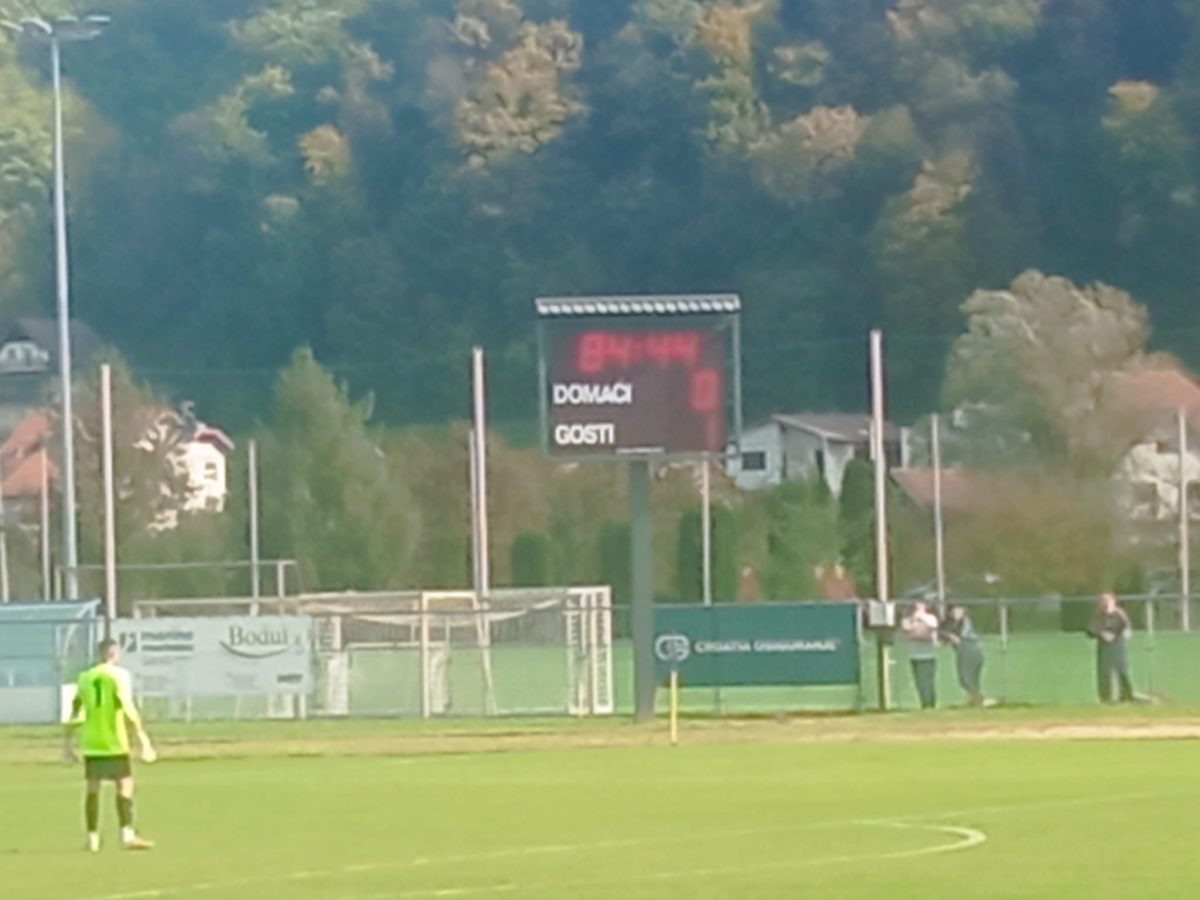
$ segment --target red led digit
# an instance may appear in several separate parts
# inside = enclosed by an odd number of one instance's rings
[[[696,366],[699,360],[701,336],[698,332],[693,331],[689,332],[679,332],[672,335],[673,353],[674,357],[690,366]]]
[[[605,353],[606,347],[605,332],[590,331],[582,333],[578,340],[576,365],[577,371],[583,374],[596,374],[604,370],[606,362]]]
[[[632,335],[616,332],[604,332],[605,359],[628,368],[634,363],[634,349]]]
[[[661,332],[651,332],[646,335],[644,340],[645,346],[645,356],[661,366],[667,364],[670,360],[670,350],[669,335]]]
[[[705,368],[693,371],[690,381],[689,390],[689,405],[694,412],[707,414],[719,411],[721,400],[721,379],[719,371],[713,368]]]

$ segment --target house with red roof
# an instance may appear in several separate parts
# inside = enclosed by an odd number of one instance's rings
[[[223,512],[228,494],[227,458],[236,445],[223,430],[196,418],[190,404],[184,404],[177,410],[164,407],[148,407],[140,411],[143,436],[134,446],[147,452],[162,451],[186,486],[186,492],[178,509],[165,509],[153,527],[160,530],[174,527],[178,520],[178,512]],[[49,446],[54,437],[50,415],[44,410],[34,410],[21,419],[0,447],[0,487],[5,501],[21,505],[37,501],[45,485],[50,489],[57,485],[59,468],[50,455]]]
[[[1117,500],[1133,520],[1147,522],[1175,521],[1179,517],[1181,476],[1186,488],[1186,500],[1190,519],[1200,519],[1200,382],[1181,369],[1164,367],[1115,373],[1109,379],[1104,400],[1127,447],[1117,465],[1113,477]],[[1181,413],[1184,426],[1181,448],[1180,421]]]
[[[1115,502],[1131,522],[1147,525],[1175,523],[1179,515],[1181,474],[1186,487],[1189,518],[1200,521],[1200,383],[1183,369],[1163,366],[1112,373],[1105,381],[1096,408],[1118,450],[1112,481]],[[990,495],[1017,487],[1018,473],[1000,473],[947,468],[942,473],[942,507],[949,514],[979,512],[986,506]],[[933,470],[928,468],[902,468],[891,471],[893,480],[910,500],[924,508],[933,507]],[[1180,412],[1185,426],[1181,454],[1179,426]]]

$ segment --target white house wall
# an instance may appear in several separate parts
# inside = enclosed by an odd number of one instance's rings
[[[174,457],[179,472],[187,476],[189,491],[184,507],[187,511],[204,511],[219,512],[223,511],[227,494],[227,468],[225,454],[210,442],[194,441],[179,446]]]
[[[795,479],[808,480],[822,474],[829,490],[835,497],[840,495],[846,467],[856,454],[854,444],[832,440],[799,430],[786,430],[783,440],[786,458],[786,477],[790,480]],[[822,454],[824,458],[823,467],[819,460]]]
[[[773,422],[745,430],[742,435],[741,456],[731,457],[727,464],[727,472],[741,490],[757,490],[777,486],[785,480],[809,479],[819,474],[818,454],[824,452],[824,479],[834,497],[840,495],[847,465],[856,457],[856,445],[842,441],[832,441],[802,430],[782,427]],[[765,467],[759,471],[743,469],[744,455],[749,453],[765,453]]]
[[[1156,441],[1147,441],[1132,448],[1121,461],[1114,476],[1116,500],[1132,519],[1168,521],[1177,518],[1179,511],[1179,454],[1177,450],[1160,450]],[[1200,483],[1200,453],[1191,451],[1185,455],[1185,477],[1189,482]]]
[[[817,474],[817,454],[822,448],[822,440],[808,433],[792,429],[784,430],[783,441],[785,464],[785,477],[789,480],[809,480]]]
[[[844,481],[847,466],[856,456],[854,444],[828,444],[828,451],[826,457],[826,482],[832,494],[836,497],[840,497],[842,485]]]
[[[742,454],[760,452],[765,454],[765,469],[744,471],[742,465],[743,461],[740,456],[731,456],[727,464],[727,472],[740,490],[760,490],[780,484],[783,478],[783,452],[780,427],[775,422],[744,430],[741,436],[740,450]]]

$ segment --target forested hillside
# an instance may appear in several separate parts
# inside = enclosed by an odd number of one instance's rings
[[[479,340],[489,348],[497,419],[533,417],[531,298],[540,293],[740,290],[744,299],[747,410],[862,407],[864,329],[880,324],[889,334],[894,413],[904,419],[937,404],[947,349],[965,325],[960,306],[975,288],[1003,288],[1025,269],[1123,288],[1148,307],[1153,345],[1199,364],[1200,308],[1192,295],[1200,263],[1200,161],[1193,138],[1200,130],[1200,4],[1190,0],[112,0],[104,4],[0,0],[3,16],[108,11],[114,22],[99,41],[65,48],[75,308],[154,382],[197,399],[206,415],[239,428],[260,416],[278,369],[304,343],[358,392],[375,391],[377,415],[391,423],[446,420],[465,411],[465,348]],[[0,313],[50,309],[48,60],[44,49],[0,39]]]

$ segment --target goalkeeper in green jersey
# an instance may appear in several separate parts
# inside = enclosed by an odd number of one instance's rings
[[[154,844],[139,837],[133,826],[133,804],[134,786],[131,764],[128,724],[132,726],[139,740],[143,761],[153,762],[156,756],[132,698],[132,679],[129,671],[119,666],[119,648],[116,641],[106,639],[99,644],[99,663],[79,676],[70,719],[67,724],[65,752],[70,760],[77,758],[71,738],[76,728],[80,728],[80,747],[84,759],[86,786],[85,809],[88,851],[95,852],[101,847],[98,829],[100,788],[103,781],[116,782],[121,844],[128,850],[147,850]]]

